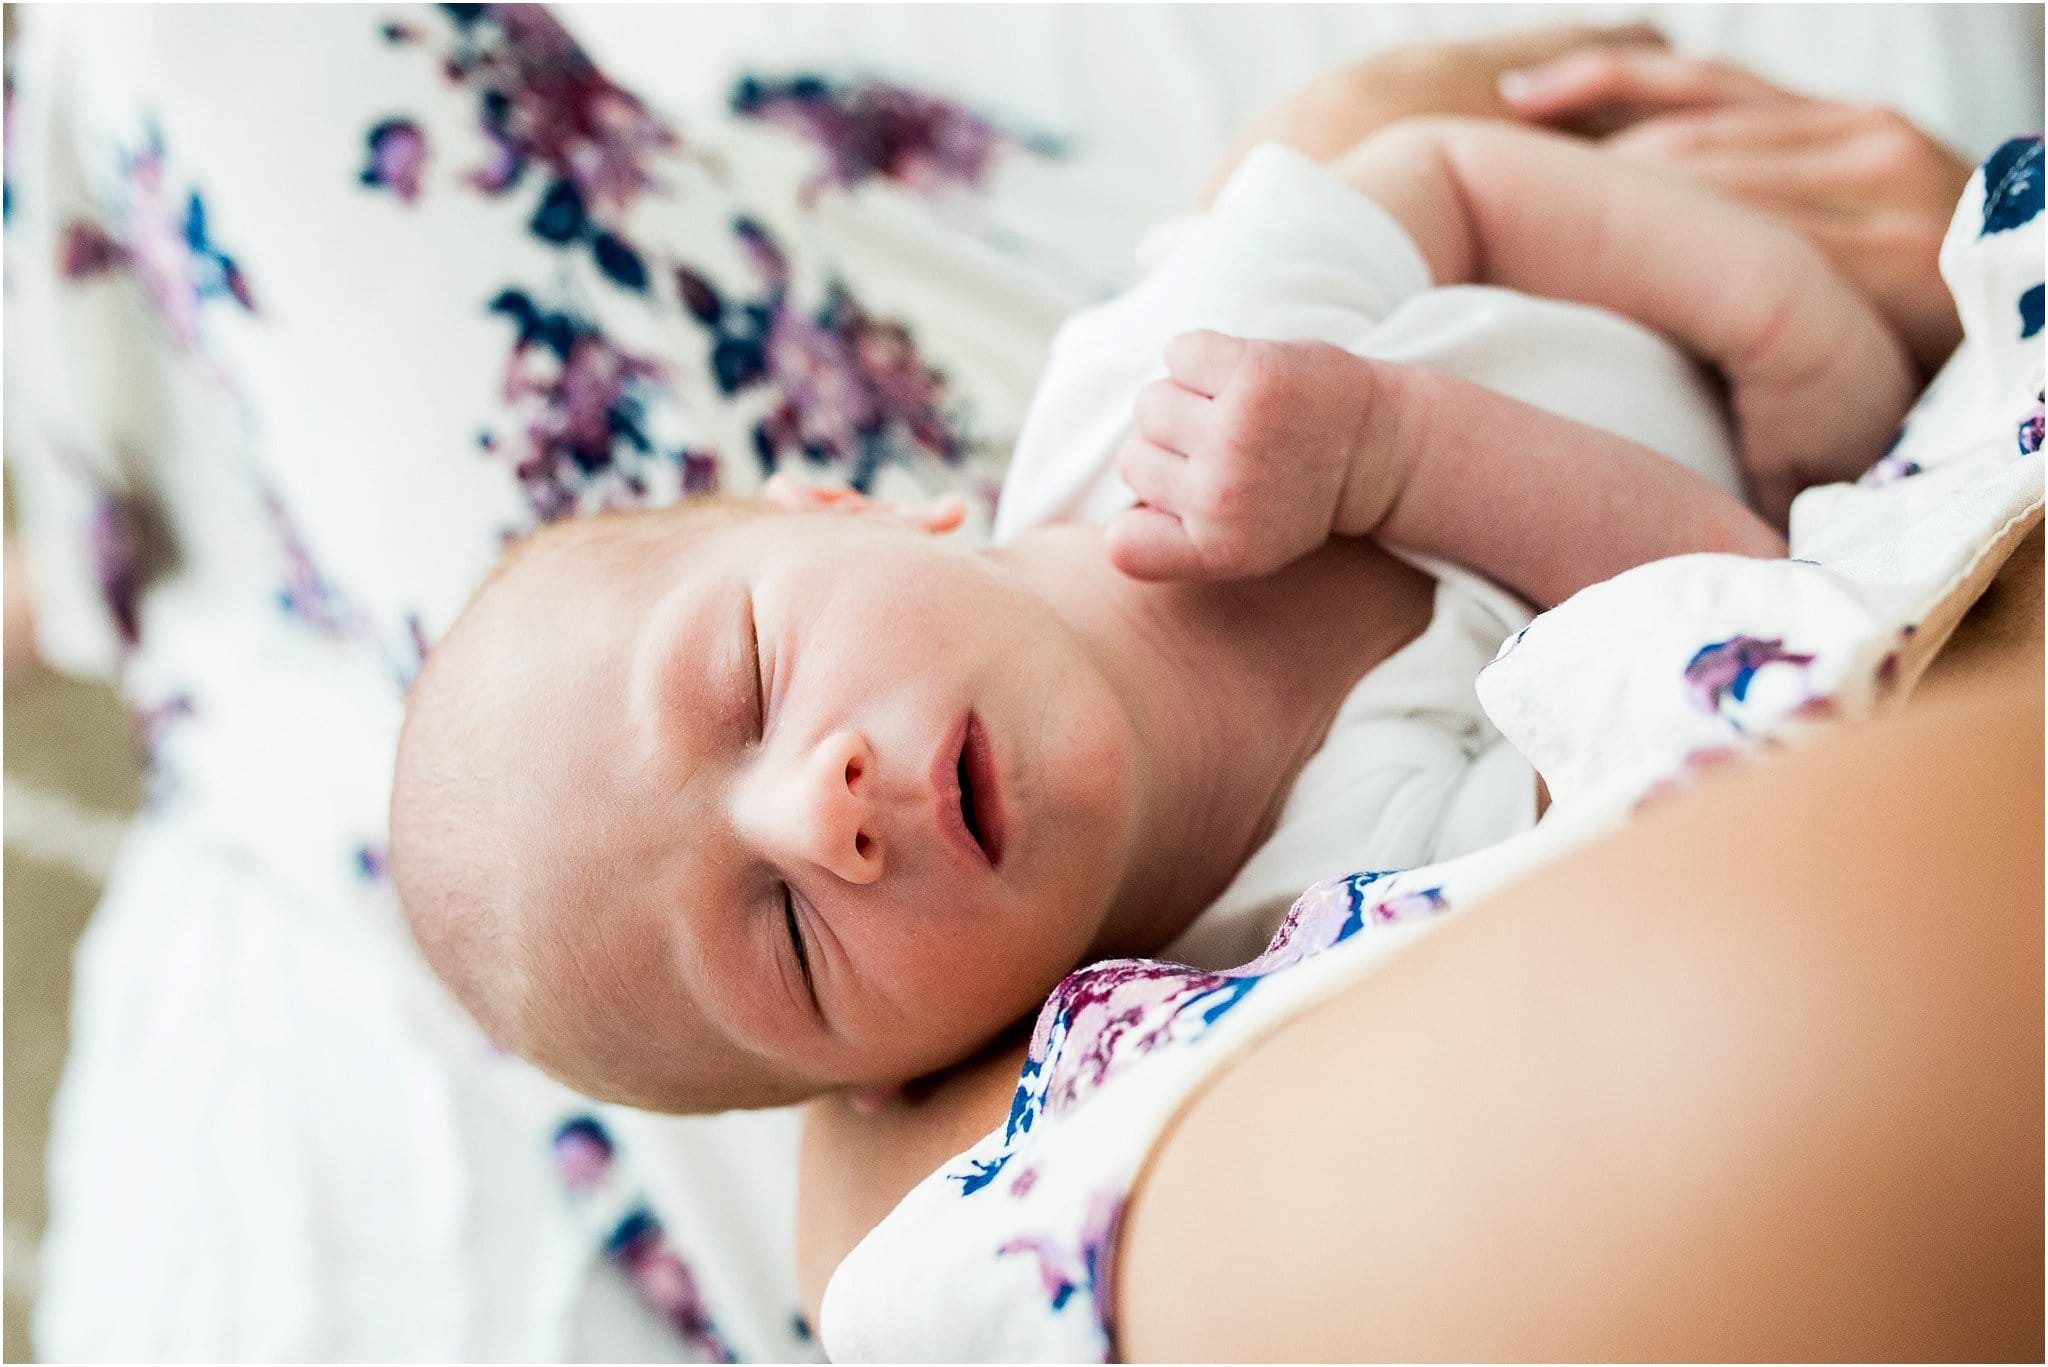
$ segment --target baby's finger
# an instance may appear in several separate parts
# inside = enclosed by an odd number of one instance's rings
[[[1213,397],[1223,392],[1250,344],[1245,340],[1206,329],[1182,333],[1169,341],[1163,354],[1169,375],[1182,386],[1204,396]]]
[[[1159,447],[1141,437],[1133,436],[1120,445],[1117,458],[1117,468],[1124,481],[1141,502],[1169,510],[1188,508],[1192,489],[1192,470],[1186,457]]]
[[[1133,578],[1147,580],[1202,578],[1202,564],[1182,522],[1168,513],[1145,505],[1125,510],[1110,519],[1104,531],[1111,563],[1121,572]]]
[[[1591,48],[1541,66],[1505,73],[1500,80],[1501,97],[1524,119],[1558,121],[1601,108],[1624,104],[1650,111],[1797,97],[1741,69],[1648,47]]]
[[[1134,425],[1138,434],[1153,443],[1170,451],[1192,453],[1211,424],[1212,398],[1189,389],[1171,378],[1149,382],[1138,391],[1133,406]]]

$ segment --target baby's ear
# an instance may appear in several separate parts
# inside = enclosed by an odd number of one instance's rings
[[[965,520],[965,500],[957,494],[943,495],[920,505],[910,506],[873,500],[861,493],[847,488],[810,486],[779,473],[769,477],[762,489],[762,500],[772,507],[789,511],[837,511],[877,517],[936,535],[957,528]]]

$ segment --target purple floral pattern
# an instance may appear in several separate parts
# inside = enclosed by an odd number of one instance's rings
[[[644,1206],[629,1212],[614,1229],[605,1246],[606,1255],[619,1266],[644,1300],[658,1311],[687,1345],[705,1361],[728,1363],[737,1361],[735,1354],[711,1318],[694,1277],[674,1249],[659,1220]]]
[[[587,1192],[600,1185],[611,1173],[615,1155],[615,1146],[604,1126],[592,1116],[578,1115],[565,1120],[557,1129],[552,1142],[553,1156],[565,1187],[575,1193]]]
[[[132,649],[140,641],[140,600],[147,576],[145,522],[140,503],[133,499],[103,490],[95,497],[88,536],[94,569],[102,600],[123,649]]]
[[[469,173],[469,184],[489,195],[502,195],[521,184],[529,168],[538,166],[600,213],[627,210],[639,195],[657,183],[647,164],[649,157],[681,148],[677,134],[594,64],[544,4],[447,4],[439,7],[453,28],[440,65],[446,80],[476,93],[478,126],[487,146],[486,159]],[[382,29],[386,42],[420,45],[425,37],[409,25],[393,24]]]
[[[815,145],[821,162],[801,193],[808,202],[830,187],[846,191],[879,178],[923,194],[982,187],[997,155],[1007,144],[1042,155],[1058,155],[1060,143],[1041,134],[1005,133],[986,118],[954,102],[885,81],[866,79],[835,82],[815,73],[801,73],[782,80],[749,74],[736,81],[729,102],[736,115],[783,129]]]
[[[368,162],[360,174],[360,181],[368,187],[389,189],[404,203],[411,204],[419,198],[428,152],[427,136],[413,120],[393,117],[375,124],[367,134]]]
[[[829,279],[815,308],[796,302],[785,252],[759,220],[738,216],[731,231],[756,277],[754,293],[726,295],[706,272],[678,262],[663,273],[684,313],[709,335],[709,377],[726,398],[759,389],[774,399],[752,429],[754,455],[765,473],[794,458],[839,467],[852,487],[866,490],[885,461],[920,456],[955,464],[964,446],[943,375],[924,360],[907,328],[871,315],[842,281]],[[446,79],[473,92],[489,155],[467,183],[485,196],[503,199],[544,171],[526,226],[532,236],[562,250],[586,251],[605,283],[638,296],[658,297],[646,250],[630,239],[625,221],[637,200],[660,185],[655,168],[660,157],[687,156],[716,173],[718,163],[693,151],[639,100],[604,76],[543,6],[442,5],[453,31],[441,63]],[[511,284],[487,306],[516,328],[503,390],[518,436],[486,430],[479,444],[508,465],[537,520],[637,505],[653,495],[656,469],[671,467],[683,495],[715,492],[724,455],[697,445],[660,443],[650,432],[649,414],[675,399],[677,375],[609,338],[584,306]],[[954,177],[979,175],[998,137],[987,124],[891,86],[862,92],[842,110],[883,159],[869,169],[910,175],[915,166],[946,166]],[[411,204],[421,195],[427,140],[416,120],[396,115],[369,128],[363,182]],[[427,39],[412,25],[386,24],[382,36],[395,45],[423,46]],[[786,96],[762,89],[763,115]]]
[[[1898,452],[1906,436],[1906,428],[1903,424],[1893,435],[1882,455],[1856,482],[1862,487],[1879,487],[1922,473],[1922,467],[1916,462],[1902,457]]]
[[[261,496],[284,562],[283,581],[276,593],[277,606],[289,617],[323,635],[338,636],[353,630],[359,620],[344,598],[317,567],[283,501],[274,491],[265,489]]]
[[[1185,1045],[1202,1037],[1268,977],[1343,942],[1363,929],[1428,919],[1450,908],[1441,885],[1396,890],[1393,871],[1370,871],[1316,886],[1296,901],[1264,953],[1243,967],[1215,973],[1157,960],[1110,960],[1075,971],[1056,987],[1039,1014],[1004,1129],[1002,1149],[990,1158],[970,1158],[963,1169],[947,1174],[967,1197],[989,1188],[1003,1172],[1039,1120],[1072,1112],[1122,1070],[1166,1045]]]
[[[1730,705],[1745,701],[1759,671],[1779,663],[1803,669],[1813,663],[1815,655],[1786,651],[1784,640],[1739,636],[1702,646],[1684,668],[1685,685],[1694,704],[1701,710],[1724,717],[1738,726]]]
[[[82,219],[67,223],[60,236],[58,269],[65,279],[82,282],[124,271],[137,281],[174,345],[184,351],[199,341],[202,311],[211,302],[226,299],[250,314],[257,311],[250,283],[235,259],[212,240],[205,200],[195,188],[186,191],[181,200],[167,182],[163,139],[153,127],[138,150],[120,152],[115,194],[103,225]]]
[[[380,844],[365,843],[357,846],[353,853],[354,876],[361,882],[368,884],[382,883],[388,875],[388,849]]]
[[[183,724],[199,715],[199,705],[189,692],[177,689],[150,702],[130,706],[131,732],[143,765],[144,785],[141,806],[145,809],[158,808],[174,797],[180,787],[180,777],[166,759],[168,740]]]
[[[1125,1202],[1123,1193],[1115,1188],[1098,1192],[1090,1201],[1076,1241],[1071,1247],[1061,1240],[1044,1236],[1022,1236],[1005,1241],[997,1249],[998,1258],[1027,1253],[1035,1258],[1049,1307],[1054,1313],[1062,1311],[1078,1291],[1092,1308],[1096,1331],[1106,1362],[1114,1346],[1114,1272],[1116,1248]]]
[[[2044,405],[2044,400],[2048,400],[2048,391],[2037,391],[2037,395],[2031,412],[2021,420],[2018,427],[2017,440],[2018,453],[2023,456],[2039,453],[2043,445],[2044,431],[2048,431],[2048,405]]]
[[[965,1198],[990,1189],[1018,1155],[1031,1148],[1034,1127],[1069,1115],[1120,1073],[1164,1049],[1195,1047],[1264,981],[1351,938],[1362,930],[1428,919],[1450,909],[1441,884],[1403,886],[1397,871],[1371,871],[1319,884],[1296,901],[1264,953],[1239,969],[1211,973],[1160,961],[1118,960],[1083,968],[1061,982],[1038,1017],[998,1149],[987,1157],[969,1156],[959,1168],[945,1173]],[[1076,1300],[1087,1303],[1097,1344],[1105,1356],[1113,1349],[1113,1263],[1124,1188],[1112,1185],[1091,1198],[1072,1241],[1039,1234],[1011,1237],[996,1248],[997,1257],[1026,1254],[1034,1257],[1049,1310],[1058,1314]],[[1038,1186],[1040,1166],[1020,1164],[1005,1189],[1011,1198],[1022,1201]]]
[[[963,448],[946,405],[945,377],[924,362],[908,332],[899,325],[874,319],[841,284],[828,286],[822,307],[810,313],[791,302],[788,264],[779,246],[759,223],[743,217],[732,228],[763,287],[760,295],[728,301],[706,277],[683,266],[676,270],[677,291],[691,313],[715,338],[711,362],[717,384],[729,396],[766,385],[780,400],[754,427],[755,449],[765,473],[790,456],[847,469],[849,486],[865,492],[882,462],[897,451],[915,452],[948,463],[958,462]]]
[[[1923,473],[1923,468],[1919,463],[1895,456],[1888,455],[1880,458],[1857,482],[1866,487],[1878,487]]]
[[[590,321],[570,311],[546,309],[521,290],[507,289],[491,302],[491,310],[512,322],[517,335],[506,365],[502,395],[523,426],[518,443],[508,447],[491,433],[479,438],[484,450],[507,459],[537,518],[547,522],[590,506],[600,509],[634,506],[647,494],[649,468],[666,460],[688,463],[688,452],[660,453],[649,437],[645,421],[648,408],[661,392],[665,371],[658,362],[619,349]]]

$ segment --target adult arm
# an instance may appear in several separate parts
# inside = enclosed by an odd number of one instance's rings
[[[1118,1345],[1129,1360],[2039,1360],[2042,1342],[2042,800],[2041,655],[2010,656],[1999,675],[1699,789],[1477,907],[1386,969],[1258,1043],[1188,1106],[1131,1195],[1116,1269]]]
[[[1721,371],[1728,384],[1746,473],[1761,509],[1781,526],[1793,495],[1807,485],[1853,477],[1879,455],[1913,397],[1914,377],[1898,342],[1875,312],[1801,235],[1761,214],[1679,178],[1632,166],[1565,137],[1475,121],[1424,119],[1386,128],[1334,163],[1332,169],[1376,200],[1407,228],[1439,284],[1488,283],[1606,308],[1665,333]]]
[[[1588,44],[1505,73],[1500,92],[1513,116],[1606,138],[1603,147],[1615,154],[1680,175],[1761,210],[1799,230],[1877,306],[1908,346],[1923,380],[1932,374],[1961,341],[1961,321],[1937,267],[1940,244],[1973,166],[1897,112],[1884,106],[1823,100],[1788,91],[1736,66],[1638,45]]]

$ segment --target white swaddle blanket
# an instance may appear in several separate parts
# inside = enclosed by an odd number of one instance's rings
[[[1314,887],[1297,902],[1266,953],[1241,969],[1214,973],[1151,961],[1118,961],[1079,972],[1060,986],[1040,1017],[1007,1123],[924,1181],[841,1264],[824,1297],[822,1336],[834,1360],[1088,1360],[1113,1353],[1113,1253],[1125,1197],[1156,1140],[1195,1088],[1266,1033],[1348,986],[1491,891],[1624,822],[1635,809],[1705,760],[1795,739],[1804,726],[1870,716],[1896,705],[2021,536],[2039,522],[2042,505],[2042,146],[2038,137],[2005,144],[1970,181],[1942,249],[1942,268],[1965,322],[1966,341],[1910,416],[1893,448],[1859,483],[1811,489],[1794,505],[1788,561],[1694,554],[1643,566],[1579,593],[1508,640],[1478,682],[1486,714],[1544,775],[1557,801],[1538,827],[1493,849],[1421,869],[1361,872]]]

